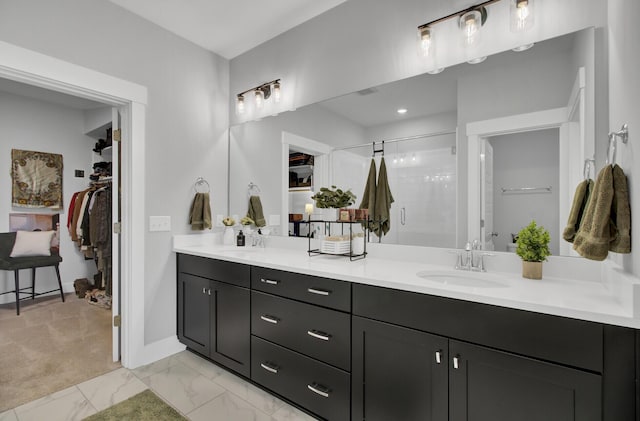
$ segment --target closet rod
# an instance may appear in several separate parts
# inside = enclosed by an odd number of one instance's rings
[[[443,131],[429,134],[425,134],[403,137],[390,139],[386,139],[381,141],[375,141],[375,143],[381,142],[388,143],[393,143],[398,142],[418,139],[423,138],[428,138],[445,135],[452,134],[456,134],[456,131]],[[356,145],[347,146],[339,148],[335,148],[334,150],[344,150],[368,146],[366,147],[370,147],[372,142],[365,143]]]

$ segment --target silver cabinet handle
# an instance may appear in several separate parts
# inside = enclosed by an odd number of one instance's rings
[[[260,364],[262,368],[272,373],[277,374],[278,372],[278,367],[271,367],[273,366],[266,364],[268,363],[262,363]]]
[[[211,289],[208,289],[208,295],[211,295]]]
[[[260,318],[264,321],[271,323],[276,324],[279,322],[279,319],[272,316],[266,315],[261,315]]]
[[[315,338],[320,339],[325,341],[329,341],[330,337],[331,336],[325,333],[313,330],[309,330],[307,331],[308,335],[309,335]]]
[[[261,278],[261,282],[264,283],[272,285],[276,285],[280,282],[277,280],[273,280],[269,279]]]
[[[206,289],[204,286],[202,292],[204,294],[206,294]]]
[[[406,225],[406,209],[407,208],[403,207],[401,209],[401,215],[400,213],[401,218],[400,219],[401,225]]]
[[[453,368],[455,369],[459,369],[459,356],[455,356],[453,359]]]
[[[328,398],[329,396],[328,389],[327,391],[321,390],[319,389],[320,385],[318,385],[315,383],[307,385],[308,389],[323,397]]]
[[[312,288],[308,288],[308,292],[311,293],[319,295],[328,296],[332,292],[328,291],[319,289]]]
[[[441,364],[441,351],[436,351],[435,356],[435,360],[437,364]]]

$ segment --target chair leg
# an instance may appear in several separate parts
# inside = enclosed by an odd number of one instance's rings
[[[62,302],[65,302],[65,299],[61,283],[61,279],[59,269],[59,265],[55,264],[55,269],[59,286]]]
[[[14,270],[15,285],[16,303],[16,309],[18,317],[20,314],[20,306],[19,308],[20,302],[20,296],[19,289],[20,291],[19,282],[19,270]]]
[[[32,293],[32,300],[36,299],[35,298],[35,287],[36,271],[36,267],[32,268],[32,287],[31,285]]]

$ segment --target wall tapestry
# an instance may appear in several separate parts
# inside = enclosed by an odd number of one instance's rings
[[[63,159],[62,155],[47,153],[12,149],[12,205],[18,207],[62,209],[62,183]]]

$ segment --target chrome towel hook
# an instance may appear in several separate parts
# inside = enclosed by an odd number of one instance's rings
[[[617,140],[620,139],[625,145],[628,141],[628,125],[624,123],[620,131],[614,132],[609,132],[609,142],[607,150],[607,163],[612,165],[616,163],[616,159]]]

